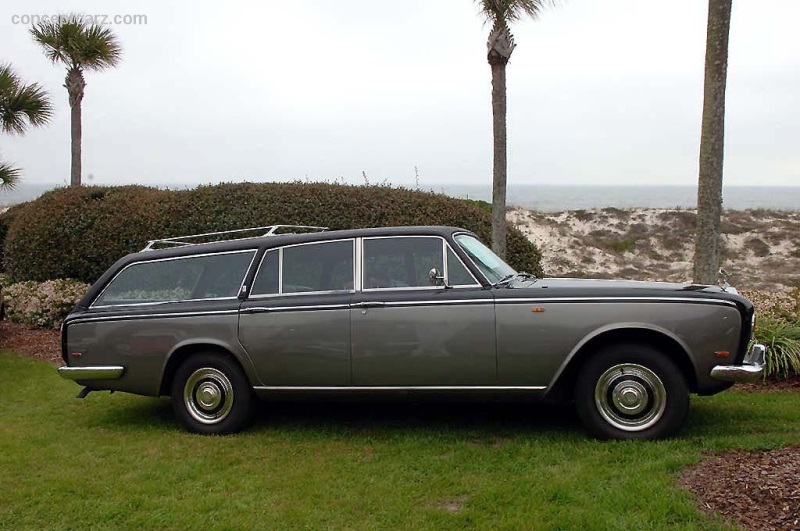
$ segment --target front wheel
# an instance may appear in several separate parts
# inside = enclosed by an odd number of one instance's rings
[[[607,347],[588,360],[579,372],[575,392],[576,406],[580,417],[587,429],[597,437],[605,439],[657,439],[667,437],[678,431],[685,421],[689,407],[689,391],[683,374],[674,362],[661,352],[647,345],[633,344],[621,344]]]
[[[249,418],[252,394],[247,378],[236,362],[224,356],[213,353],[201,353],[190,357],[179,366],[172,383],[171,396],[173,410],[178,421],[188,430],[195,433],[222,435],[233,433],[242,429]]]

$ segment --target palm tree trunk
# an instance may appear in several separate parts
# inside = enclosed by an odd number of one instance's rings
[[[71,186],[81,186],[81,149],[82,135],[81,104],[86,84],[80,69],[75,66],[69,69],[65,82],[65,86],[68,91],[71,110],[71,169],[70,182]]]
[[[506,204],[507,170],[506,87],[506,61],[500,60],[490,61],[492,73],[493,140],[494,144],[493,173],[492,229],[492,250],[504,260],[506,255]]]
[[[724,138],[724,123],[729,34],[732,4],[732,0],[709,0],[705,69],[704,96],[699,164],[698,197],[698,209],[693,278],[696,283],[712,284],[717,281],[720,264],[720,255]]]

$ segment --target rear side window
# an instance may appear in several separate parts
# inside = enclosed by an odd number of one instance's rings
[[[292,294],[314,292],[353,291],[354,275],[354,240],[336,241],[297,245],[270,251],[266,253],[253,284],[252,295]]]
[[[255,254],[255,249],[241,252],[211,254],[135,263],[127,267],[117,275],[94,302],[92,306],[104,306],[153,303],[187,300],[233,298],[237,297],[245,275]]]

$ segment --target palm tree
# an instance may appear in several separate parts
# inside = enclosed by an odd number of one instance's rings
[[[71,111],[71,186],[81,185],[81,138],[82,134],[81,105],[85,89],[84,70],[100,71],[117,65],[122,58],[122,48],[116,37],[110,29],[95,24],[87,25],[79,16],[65,15],[56,21],[36,24],[29,30],[35,41],[43,47],[46,55],[53,63],[61,63],[67,66],[65,85],[68,92]]]
[[[709,284],[715,283],[718,277],[720,264],[720,254],[723,166],[725,98],[727,73],[729,35],[732,4],[732,0],[709,0],[705,65],[704,97],[699,164],[698,195],[698,208],[693,277],[696,283]]]
[[[52,114],[52,109],[46,91],[36,83],[24,84],[20,78],[13,70],[10,64],[0,64],[0,129],[3,133],[12,134],[24,134],[28,126],[42,126],[48,122]],[[0,188],[13,188],[21,174],[21,170],[5,163],[0,163]]]
[[[514,39],[509,28],[509,24],[526,16],[536,18],[544,6],[552,3],[551,0],[477,0],[482,14],[492,27],[487,43],[487,58],[491,67],[492,81],[493,136],[494,142],[493,175],[492,226],[492,247],[495,253],[504,258],[506,251],[506,186],[507,182],[506,79],[506,66],[515,47]]]

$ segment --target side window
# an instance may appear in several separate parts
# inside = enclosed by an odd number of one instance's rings
[[[225,253],[136,263],[123,270],[106,288],[94,302],[92,306],[103,306],[162,302],[214,298],[232,298],[238,296],[239,289],[255,251]]]
[[[251,294],[256,295],[275,294],[279,293],[279,250],[270,250],[265,255],[260,266],[252,287]]]
[[[266,253],[253,284],[252,295],[284,294],[326,291],[349,291],[353,289],[354,277],[354,240],[341,241],[317,243],[286,247],[279,250],[271,250]],[[282,276],[282,290],[279,281],[280,273]]]
[[[282,293],[294,293],[324,291],[348,291],[353,289],[354,273],[354,242],[350,240],[342,241],[328,242],[287,247],[282,250],[283,265],[282,270]]]
[[[448,245],[447,252],[447,257],[448,283],[452,286],[472,286],[480,284],[466,268],[458,258],[452,249]]]
[[[431,268],[443,269],[443,242],[440,238],[430,237],[392,237],[388,238],[373,238],[364,240],[363,266],[363,289],[419,287],[432,287],[428,275]]]

